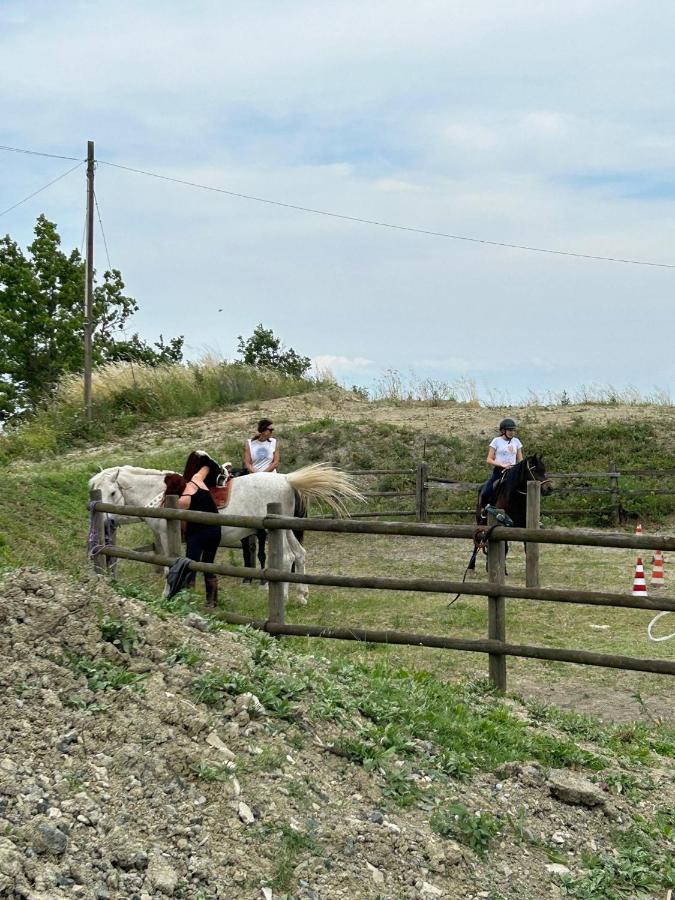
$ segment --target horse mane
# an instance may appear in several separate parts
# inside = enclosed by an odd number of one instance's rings
[[[500,484],[497,492],[500,499],[510,499],[511,494],[527,479],[527,469],[528,463],[532,470],[537,471],[541,470],[541,459],[536,453],[525,457],[519,462],[506,471]]]

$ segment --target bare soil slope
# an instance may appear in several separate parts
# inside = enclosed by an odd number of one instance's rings
[[[583,871],[582,851],[609,848],[612,830],[627,830],[637,809],[644,817],[675,802],[671,773],[657,767],[621,772],[624,783],[648,780],[652,792],[628,800],[611,788],[621,783],[606,776],[598,784],[549,770],[538,763],[513,763],[464,783],[447,777],[432,781],[422,765],[435,750],[429,741],[418,741],[411,762],[391,760],[420,790],[425,801],[400,809],[387,800],[387,785],[377,767],[370,774],[335,750],[339,726],[308,703],[296,702],[290,715],[274,715],[258,698],[240,689],[242,674],[257,668],[310,682],[323,675],[321,661],[291,656],[224,631],[215,631],[199,616],[161,619],[139,602],[122,599],[94,576],[79,582],[34,568],[5,573],[0,582],[0,676],[4,701],[0,706],[0,896],[44,900],[78,897],[94,900],[180,898],[389,898],[548,898],[559,895],[560,878]],[[468,845],[433,832],[429,811],[448,798],[498,817],[501,829],[486,860]],[[513,714],[527,723],[527,710],[512,704]],[[480,852],[479,818],[471,834]],[[351,730],[364,722],[358,713]],[[607,751],[608,774],[614,762]]]

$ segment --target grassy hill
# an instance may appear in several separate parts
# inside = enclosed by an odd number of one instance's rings
[[[524,699],[498,699],[479,680],[487,661],[475,654],[301,640],[279,642],[249,635],[245,653],[218,641],[217,614],[202,640],[182,620],[201,606],[197,595],[162,605],[160,579],[147,567],[123,564],[115,589],[99,586],[86,607],[90,570],[85,558],[87,479],[99,467],[123,463],[180,469],[189,451],[200,446],[222,460],[238,461],[243,443],[261,414],[275,419],[285,471],[319,459],[347,468],[408,468],[425,456],[434,475],[477,481],[483,474],[487,444],[503,412],[460,404],[372,403],[332,385],[307,392],[228,403],[192,417],[122,419],[121,429],[113,416],[95,437],[63,422],[57,450],[12,437],[6,445],[0,523],[0,567],[40,567],[30,573],[4,572],[7,610],[26,603],[38,617],[52,612],[60,624],[43,648],[45,629],[36,629],[34,641],[41,668],[35,677],[7,638],[7,671],[23,666],[17,697],[39,721],[44,680],[78,694],[73,704],[49,708],[55,736],[75,731],[96,735],[96,751],[117,758],[105,741],[106,728],[117,735],[116,709],[128,716],[126,747],[133,766],[145,765],[145,742],[154,739],[141,720],[162,721],[166,685],[213,723],[243,694],[256,693],[267,711],[251,732],[231,739],[245,799],[260,814],[247,832],[230,808],[231,774],[176,726],[176,736],[156,751],[193,798],[207,797],[205,828],[236,847],[236,866],[222,855],[214,865],[223,884],[237,872],[244,879],[219,893],[191,886],[187,853],[179,897],[260,896],[261,885],[271,885],[275,896],[307,897],[312,884],[325,896],[419,897],[436,885],[444,897],[486,890],[490,900],[563,896],[592,900],[662,897],[675,883],[672,860],[675,814],[672,791],[672,692],[666,678],[515,660],[509,663],[510,684]],[[604,471],[611,457],[619,467],[673,468],[670,440],[674,416],[671,407],[602,405],[511,410],[527,449],[545,453],[550,470]],[[485,606],[479,599],[461,600],[449,609],[439,596],[332,590],[314,590],[307,608],[289,607],[288,620],[331,625],[345,622],[472,637],[485,635]],[[552,612],[546,605],[514,601],[507,610],[509,639],[638,655],[670,655],[668,643],[647,646],[645,613],[577,607]],[[462,576],[467,550],[460,542],[332,540],[330,535],[308,535],[310,570]],[[541,556],[545,583],[626,589],[634,558],[628,550],[593,556],[591,550],[553,548]],[[550,769],[572,769],[603,793],[593,812],[553,798]],[[265,592],[226,581],[221,597],[229,610],[264,617]],[[74,770],[46,775],[78,797],[90,776],[84,746],[73,750]],[[655,496],[639,506],[647,521],[664,526],[673,514],[668,498]],[[81,622],[63,627],[58,614],[60,592],[76,596]],[[411,874],[401,832],[425,836]],[[172,853],[172,838],[146,811],[154,830],[147,838]],[[131,526],[121,541],[130,547],[148,540],[143,526]],[[153,689],[136,701],[132,683],[146,670]],[[23,853],[31,831],[23,823],[9,841]],[[404,485],[399,477],[383,476],[372,484],[383,491]],[[522,550],[513,547],[513,578],[523,581]],[[135,890],[143,879],[122,872],[120,890]],[[26,642],[26,627],[15,609],[11,626]],[[127,812],[137,831],[139,806],[132,797]],[[337,870],[350,872],[342,886],[330,874]],[[551,701],[578,711],[561,713]]]

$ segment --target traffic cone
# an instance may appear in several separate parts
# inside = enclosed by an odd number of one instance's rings
[[[647,597],[648,594],[642,558],[638,556],[636,563],[635,573],[631,595],[636,596]]]
[[[650,584],[654,587],[663,587],[665,582],[664,579],[664,560],[662,550],[655,550],[653,560],[651,579]]]

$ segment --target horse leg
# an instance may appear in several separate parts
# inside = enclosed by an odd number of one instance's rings
[[[302,544],[297,538],[293,532],[289,530],[287,537],[290,553],[292,554],[293,560],[291,570],[299,574],[304,574],[305,568],[306,552]],[[297,595],[298,603],[305,606],[308,596],[308,586],[305,584],[297,583]]]
[[[261,570],[264,570],[266,566],[266,546],[267,532],[263,530],[256,531],[256,535],[258,546],[258,558]],[[265,580],[261,579],[261,586],[265,586],[266,582]]]
[[[249,535],[241,540],[241,544],[244,561],[244,566],[247,568],[254,568],[254,546],[255,538],[253,535]],[[242,578],[242,584],[251,584],[253,580],[249,577]]]

